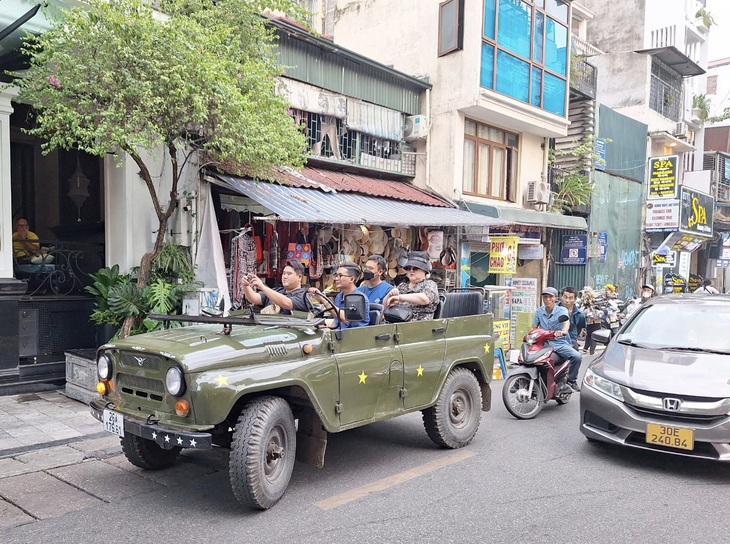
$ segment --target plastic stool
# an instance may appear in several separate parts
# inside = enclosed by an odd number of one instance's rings
[[[502,379],[506,378],[507,371],[506,366],[503,350],[504,349],[496,346],[494,350],[496,358],[498,358],[502,375]]]

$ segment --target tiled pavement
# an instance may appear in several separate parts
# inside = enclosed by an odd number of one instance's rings
[[[227,470],[227,453],[223,451],[208,452],[207,456],[183,455],[179,463],[166,470],[150,472],[132,466],[122,454],[119,439],[103,431],[100,423],[91,416],[87,405],[64,396],[59,390],[10,396],[0,396],[0,530],[61,516],[68,512],[120,501],[127,497],[185,483],[220,470]]]

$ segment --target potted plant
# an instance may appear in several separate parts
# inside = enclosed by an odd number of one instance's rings
[[[711,26],[716,24],[712,15],[704,7],[699,9],[698,10],[695,16],[698,22],[703,26],[709,30]]]
[[[95,297],[95,307],[89,319],[98,326],[97,333],[97,344],[102,345],[118,335],[123,318],[110,307],[109,301],[111,293],[122,286],[131,282],[131,276],[119,273],[119,266],[115,264],[110,268],[102,268],[94,274],[89,274],[93,281],[92,285],[86,286],[85,291]]]
[[[706,123],[710,116],[710,101],[705,94],[693,95],[692,108],[692,115],[698,119],[702,123]]]
[[[184,293],[195,290],[200,284],[194,280],[194,267],[187,248],[171,243],[165,243],[161,252],[152,263],[149,281],[143,289],[138,286],[132,274],[120,274],[118,265],[100,269],[96,274],[92,274],[93,284],[84,289],[96,299],[95,308],[90,317],[92,321],[101,327],[98,337],[99,345],[117,337],[126,318],[133,318],[133,324],[129,334],[140,334],[161,328],[163,323],[147,318],[148,314],[176,314],[181,312]]]

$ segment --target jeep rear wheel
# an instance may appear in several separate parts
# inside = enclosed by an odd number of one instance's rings
[[[252,508],[264,510],[270,508],[279,501],[287,489],[293,469],[296,449],[296,429],[293,415],[288,403],[282,398],[270,396],[253,399],[243,409],[238,419],[232,440],[229,464],[229,477],[233,493],[239,502]]]
[[[435,405],[423,411],[423,422],[428,435],[433,442],[442,447],[455,449],[467,445],[474,437],[479,427],[481,416],[481,390],[477,379],[472,371],[462,368],[454,368],[448,376]]]
[[[121,439],[121,443],[124,454],[130,463],[138,467],[149,470],[158,470],[170,467],[175,464],[182,448],[176,447],[169,449],[163,448],[153,441],[129,434],[125,434]]]

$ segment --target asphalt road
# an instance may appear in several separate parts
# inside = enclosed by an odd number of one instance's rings
[[[89,473],[77,485],[106,500],[57,518],[45,519],[3,531],[0,540],[4,543],[66,542],[73,543],[186,542],[329,543],[558,542],[562,543],[609,542],[729,542],[730,522],[725,514],[730,481],[730,466],[588,443],[578,429],[578,394],[564,407],[551,402],[535,420],[519,421],[511,417],[501,403],[501,382],[495,382],[493,410],[483,415],[478,435],[468,447],[456,451],[437,449],[425,435],[419,413],[330,436],[325,469],[319,470],[297,463],[287,495],[268,512],[253,512],[240,508],[229,489],[225,451],[186,453],[183,465],[205,466],[196,476],[167,487],[132,486],[103,471]]]

